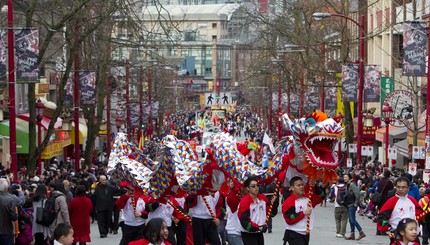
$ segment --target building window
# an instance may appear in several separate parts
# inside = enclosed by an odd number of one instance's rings
[[[212,41],[216,41],[217,39],[217,35],[212,35]]]
[[[212,23],[212,29],[216,29],[217,27],[217,23]]]

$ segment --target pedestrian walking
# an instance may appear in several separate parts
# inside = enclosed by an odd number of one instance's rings
[[[340,238],[344,238],[346,233],[346,227],[348,220],[348,212],[347,207],[342,204],[339,204],[337,200],[338,195],[344,195],[346,192],[347,186],[343,178],[344,177],[340,177],[337,184],[334,188],[334,193],[335,197],[334,201],[335,207],[334,213],[336,226],[336,237]]]
[[[62,182],[59,182],[55,184],[54,191],[50,194],[55,196],[55,210],[58,210],[57,216],[50,226],[50,231],[52,235],[54,232],[55,227],[59,224],[64,223],[70,224],[70,218],[67,204],[66,195],[66,191]]]
[[[358,207],[360,203],[360,191],[359,189],[353,180],[351,173],[349,173],[344,175],[344,180],[347,184],[347,192],[346,199],[345,201],[347,206],[349,223],[350,223],[351,233],[349,237],[345,237],[346,240],[360,240],[365,237],[367,235],[363,232],[362,228],[356,219],[356,212]],[[355,228],[357,228],[359,235],[356,239],[355,237]]]
[[[90,233],[90,217],[92,210],[92,203],[90,199],[86,195],[86,187],[83,185],[79,185],[76,189],[76,194],[75,192],[76,197],[71,200],[69,206],[68,206],[71,223],[74,231],[74,243],[79,243],[79,245],[86,245],[87,242],[91,242]]]
[[[48,240],[51,235],[50,232],[49,227],[41,225],[37,223],[36,222],[36,217],[38,216],[38,212],[42,212],[42,209],[38,209],[43,207],[48,197],[47,187],[43,184],[39,184],[36,189],[36,191],[34,195],[30,200],[32,204],[33,209],[32,228],[32,233],[34,237],[35,242],[34,245],[46,245],[47,240]]]
[[[105,175],[101,175],[99,178],[99,183],[95,189],[94,195],[96,204],[97,220],[100,236],[102,238],[106,238],[109,230],[110,225],[112,218],[112,213],[114,205],[114,189],[111,185],[107,184],[107,179]]]

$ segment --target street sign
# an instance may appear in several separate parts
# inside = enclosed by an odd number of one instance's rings
[[[220,92],[220,94],[212,93],[205,93],[205,106],[218,106],[216,105],[223,106],[230,106],[232,103],[232,99],[231,92]]]

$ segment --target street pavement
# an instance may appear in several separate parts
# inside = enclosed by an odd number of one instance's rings
[[[388,244],[389,240],[387,236],[376,236],[376,224],[366,217],[357,215],[357,219],[367,236],[359,241],[349,241],[342,238],[336,238],[336,234],[334,216],[334,205],[328,202],[326,207],[317,206],[314,210],[316,213],[316,220],[314,229],[311,233],[310,241],[310,245],[331,245],[366,244],[370,244],[374,245],[379,244]],[[270,245],[282,245],[283,243],[282,239],[285,225],[280,211],[273,221],[273,233],[267,233],[264,235],[265,239],[265,244]],[[91,244],[102,245],[118,245],[121,239],[121,229],[117,235],[109,234],[107,238],[100,238],[96,222],[91,225],[91,237],[92,241]],[[348,222],[347,229],[347,233],[349,236],[350,227]]]

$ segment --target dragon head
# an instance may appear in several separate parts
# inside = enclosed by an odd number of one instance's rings
[[[291,132],[296,146],[299,146],[304,156],[313,167],[331,169],[335,168],[339,165],[335,148],[342,136],[343,129],[339,123],[332,118],[328,118],[326,114],[318,111],[310,114],[303,118],[291,120],[286,113],[282,116],[282,120],[287,129]]]

